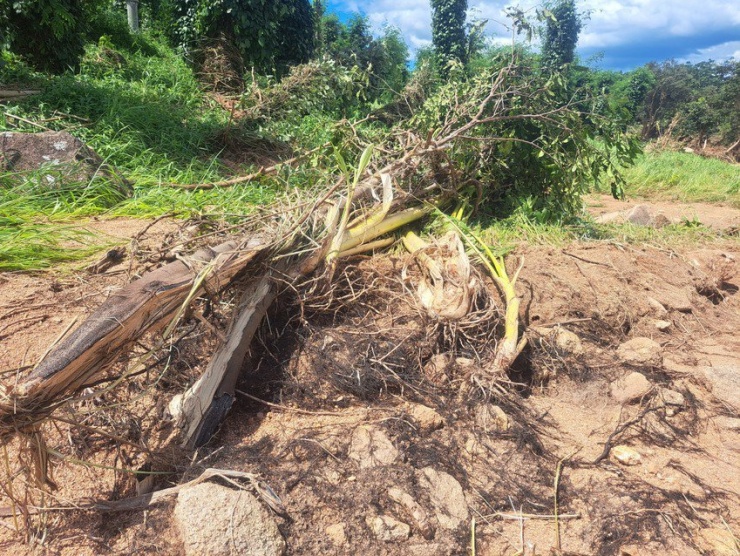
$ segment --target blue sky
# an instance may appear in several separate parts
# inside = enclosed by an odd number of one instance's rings
[[[732,57],[740,61],[740,0],[576,0],[579,10],[591,13],[580,36],[578,51],[582,59],[602,68],[627,70],[651,61],[661,61],[672,58],[682,61],[696,62],[709,59],[724,60]],[[328,11],[338,13],[343,18],[355,11],[368,16],[376,33],[386,22],[399,27],[412,51],[431,42],[431,11],[429,0],[380,0],[374,1],[328,0]],[[541,3],[527,0],[516,3],[503,1],[469,0],[469,17],[488,20],[487,32],[495,42],[509,44],[511,40],[504,11],[505,6],[517,5],[526,10]]]

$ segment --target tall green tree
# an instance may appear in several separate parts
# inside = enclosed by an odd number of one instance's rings
[[[553,7],[546,9],[546,25],[542,51],[542,60],[543,66],[553,71],[558,70],[567,64],[572,63],[575,57],[575,50],[582,25],[581,17],[577,11],[574,0],[558,0]]]
[[[432,12],[432,41],[440,66],[443,75],[447,75],[450,62],[457,61],[464,64],[467,60],[467,40],[465,30],[465,22],[467,6],[467,0],[431,0]]]
[[[325,13],[325,7],[322,0],[314,0],[313,5],[313,16],[314,38],[314,54],[319,56],[323,54],[324,40],[323,21]]]

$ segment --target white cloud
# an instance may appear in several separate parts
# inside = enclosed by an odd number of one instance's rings
[[[731,41],[706,48],[702,48],[686,57],[680,59],[680,61],[693,63],[710,59],[717,61],[724,61],[732,59],[740,62],[740,40],[736,41]]]
[[[736,53],[738,46],[725,46],[740,42],[740,2],[734,0],[577,0],[578,9],[590,12],[579,40],[579,50],[587,56],[602,50],[606,58],[613,57],[638,65],[650,59],[660,60],[671,57],[695,60],[710,58],[720,59]],[[386,22],[401,29],[412,51],[431,42],[431,10],[429,0],[382,0],[367,2],[348,0],[329,1],[330,9],[338,7],[345,11],[359,11],[366,14],[377,33]],[[469,13],[475,18],[489,20],[486,31],[494,36],[497,43],[506,43],[510,35],[505,10],[506,5],[517,5],[530,10],[542,3],[534,0],[516,2],[501,0],[469,0]]]

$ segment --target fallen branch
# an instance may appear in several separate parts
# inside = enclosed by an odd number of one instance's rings
[[[212,468],[208,468],[197,478],[182,484],[143,495],[115,501],[99,501],[73,504],[68,506],[54,507],[27,507],[26,511],[30,514],[52,511],[64,511],[89,510],[107,512],[114,512],[144,510],[166,501],[179,494],[183,489],[191,487],[214,478],[220,478],[241,489],[247,488],[234,480],[237,479],[246,480],[259,496],[277,513],[284,513],[282,502],[268,485],[258,479],[257,475],[250,473]],[[17,515],[17,510],[11,506],[0,507],[0,517],[9,517]]]
[[[162,184],[171,187],[192,190],[196,190],[220,188],[225,188],[244,183],[247,183],[264,176],[275,174],[284,166],[290,166],[331,145],[328,141],[327,143],[291,158],[277,163],[268,167],[262,167],[257,171],[244,176],[216,182],[204,183],[179,184],[175,183]]]
[[[42,93],[40,90],[30,90],[32,89],[24,90],[20,89],[16,90],[0,89],[0,101],[17,99],[35,95]]]

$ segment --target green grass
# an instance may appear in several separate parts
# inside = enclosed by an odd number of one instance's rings
[[[16,59],[8,58],[0,73],[0,82],[29,83],[42,90],[41,94],[19,102],[0,106],[0,131],[39,132],[39,127],[20,122],[13,115],[55,130],[67,130],[87,143],[109,164],[117,168],[133,185],[133,194],[127,199],[114,184],[100,176],[89,183],[76,183],[52,170],[18,173],[0,173],[0,270],[33,270],[52,267],[56,263],[79,260],[109,246],[107,239],[71,229],[72,220],[98,215],[152,218],[168,213],[185,219],[193,216],[234,221],[273,201],[287,187],[302,187],[315,179],[309,170],[278,178],[268,178],[226,189],[184,190],[166,186],[170,183],[205,183],[231,177],[234,172],[219,161],[224,149],[235,144],[246,148],[261,136],[253,130],[234,126],[228,113],[206,97],[183,58],[157,39],[141,35],[116,51],[107,37],[98,44],[89,46],[78,73],[49,76],[32,72]],[[55,182],[50,185],[45,175],[54,174]],[[245,167],[236,171],[247,173],[251,168]]]
[[[78,72],[54,77],[35,73],[10,57],[0,71],[0,81],[31,84],[43,93],[16,103],[0,106],[0,131],[38,131],[38,127],[4,115],[8,113],[53,129],[67,130],[83,140],[134,184],[131,197],[122,196],[116,185],[100,177],[88,183],[73,183],[59,174],[52,187],[44,178],[49,171],[0,174],[0,270],[35,270],[82,259],[110,246],[108,239],[73,229],[74,219],[103,215],[150,219],[164,214],[238,222],[257,208],[276,201],[280,195],[312,186],[326,177],[318,154],[299,168],[276,176],[224,189],[184,190],[166,186],[170,183],[205,183],[233,176],[235,170],[221,163],[225,150],[270,152],[271,145],[290,144],[297,150],[313,148],[330,140],[342,145],[344,130],[330,114],[313,114],[297,119],[274,120],[258,128],[256,123],[235,125],[227,112],[206,97],[183,58],[159,40],[143,34],[115,47],[108,37],[89,47]],[[634,167],[625,169],[629,194],[692,201],[724,202],[740,207],[740,174],[739,167],[685,153],[650,152],[641,157]],[[570,225],[546,224],[521,212],[505,220],[483,225],[479,232],[502,254],[520,243],[562,245],[577,239],[612,239],[629,242],[658,241],[702,236],[707,230],[692,230],[687,226],[658,230],[600,227],[586,221]],[[362,129],[371,143],[374,137],[371,123]],[[241,174],[254,169],[243,166],[236,171]]]
[[[627,183],[626,194],[650,199],[669,200],[684,202],[696,202],[721,203],[740,208],[740,165],[703,157],[692,153],[652,150],[639,157],[634,166],[624,169],[623,173]]]

